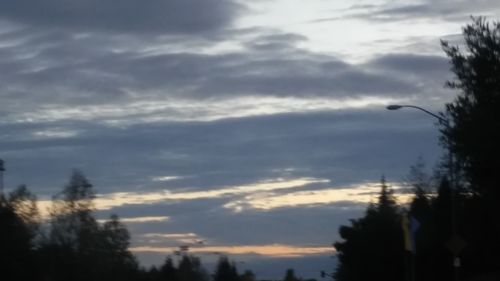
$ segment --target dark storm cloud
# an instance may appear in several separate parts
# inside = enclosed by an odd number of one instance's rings
[[[0,6],[0,18],[6,19],[28,25],[42,27],[68,29],[84,31],[110,31],[122,33],[150,33],[165,34],[172,33],[181,34],[186,33],[191,34],[202,33],[227,27],[243,7],[231,0],[150,0],[146,1],[136,0],[77,0],[73,1],[55,0],[40,0],[36,1],[22,0],[15,1],[1,1]]]

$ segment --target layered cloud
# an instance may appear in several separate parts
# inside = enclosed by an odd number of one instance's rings
[[[82,31],[110,31],[124,33],[135,33],[139,35],[146,33],[167,34],[203,33],[227,27],[243,7],[239,4],[230,0],[158,0],[144,1],[136,0],[74,1],[52,0],[29,1],[21,0],[17,1],[5,1],[0,4],[0,17],[30,26],[67,29]]]
[[[233,201],[228,203],[224,206],[238,212],[251,208],[263,210],[270,210],[276,208],[306,206],[310,206],[326,204],[339,204],[343,207],[348,208],[353,208],[352,203],[371,203],[376,202],[377,195],[380,191],[380,187],[375,183],[358,186],[352,186],[345,188],[337,188],[291,192],[283,194],[271,193],[265,193],[250,195],[238,200]],[[403,194],[396,194],[396,198],[398,202],[404,205],[412,198],[411,194],[401,193]]]
[[[311,255],[316,255],[320,254],[324,255],[333,253],[334,249],[331,247],[304,247],[288,245],[273,244],[271,245],[252,245],[230,246],[212,246],[191,248],[189,252],[195,254],[209,254],[218,253],[224,255],[257,255],[269,257],[299,257]],[[160,253],[166,255],[172,254],[178,249],[174,247],[159,247],[139,246],[131,248],[131,251],[142,253]]]
[[[454,0],[450,1],[442,0],[435,1],[423,0],[418,1],[363,1],[348,7],[342,7],[336,11],[341,13],[335,17],[317,19],[316,22],[333,21],[337,21],[354,18],[370,22],[383,22],[388,23],[401,22],[432,21],[445,23],[450,22],[458,22],[461,24],[466,21],[471,15],[488,16],[497,16],[500,9],[497,2],[493,0],[470,1],[462,0]]]
[[[279,179],[247,185],[200,191],[171,192],[170,190],[164,190],[157,192],[121,192],[98,195],[94,201],[96,210],[108,210],[122,206],[168,204],[199,200],[209,200],[225,198],[228,202],[222,206],[237,212],[247,209],[269,210],[286,207],[308,206],[321,204],[350,203],[361,203],[365,204],[376,201],[376,196],[380,190],[379,184],[369,183],[355,186],[317,189],[318,187],[330,183],[328,179],[299,178],[295,179]],[[143,222],[162,222],[171,220],[169,216],[145,216],[147,217],[125,218],[121,220],[126,223]],[[403,204],[409,201],[412,195],[405,193],[405,188],[400,187],[392,187],[397,191],[396,198]],[[51,201],[42,199],[39,203],[42,210],[47,215],[50,208]]]
[[[354,6],[352,10],[363,11],[359,13],[354,13],[356,17],[366,20],[377,20],[390,22],[399,21],[432,20],[448,21],[458,21],[461,23],[468,20],[471,15],[491,16],[495,16],[500,10],[497,2],[492,0],[474,1],[457,0],[449,1],[428,1],[412,1],[404,3],[390,2],[379,5]]]
[[[414,111],[387,112],[385,106],[392,103],[417,104],[437,113],[457,94],[442,87],[450,75],[448,62],[440,50],[439,39],[454,40],[469,13],[499,16],[498,4],[493,1],[421,1],[366,1],[350,2],[313,0],[302,2],[284,0],[247,2],[227,0],[138,0],[106,1],[19,0],[0,2],[0,157],[7,162],[6,188],[25,183],[43,199],[59,192],[72,168],[81,168],[98,190],[96,208],[99,219],[117,212],[132,233],[134,250],[141,257],[150,256],[149,263],[159,263],[181,245],[204,241],[191,249],[194,253],[209,256],[211,252],[270,258],[301,257],[311,268],[332,253],[331,243],[337,239],[337,227],[362,214],[368,202],[376,200],[379,179],[384,173],[392,183],[401,181],[411,164],[421,155],[431,163],[439,160],[438,131],[432,118]],[[40,200],[44,210],[50,205],[49,200]],[[403,202],[409,195],[397,193]]]
[[[145,217],[124,217],[120,218],[121,222],[126,224],[141,223],[160,222],[166,222],[170,220],[171,219],[167,216],[149,216]],[[98,222],[102,223],[106,222],[106,220],[98,220]],[[39,203],[41,203],[43,206],[44,202],[43,201]]]

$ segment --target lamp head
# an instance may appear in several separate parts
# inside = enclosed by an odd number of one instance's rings
[[[389,110],[397,110],[403,107],[400,105],[388,105],[386,108]]]

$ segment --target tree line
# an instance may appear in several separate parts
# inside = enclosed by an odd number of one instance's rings
[[[441,146],[448,152],[432,177],[425,174],[421,162],[411,169],[409,182],[413,188],[414,197],[408,206],[397,204],[392,190],[383,179],[381,192],[377,201],[369,206],[362,218],[351,220],[350,224],[340,227],[339,232],[341,239],[334,243],[339,261],[333,273],[333,278],[340,281],[363,280],[406,280],[410,281],[457,280],[500,280],[500,188],[499,184],[500,148],[500,22],[488,22],[485,18],[472,18],[472,23],[463,27],[463,42],[459,47],[442,40],[441,45],[450,62],[453,78],[445,85],[460,92],[455,100],[445,105],[445,110],[439,115],[442,119],[439,125]]]
[[[255,281],[257,276],[249,269],[239,274],[235,263],[224,256],[220,257],[213,273],[209,274],[203,266],[199,258],[182,251],[177,264],[169,255],[161,265],[148,268],[141,267],[135,256],[129,251],[130,239],[129,231],[116,214],[112,215],[103,223],[98,222],[94,215],[95,208],[94,203],[95,193],[92,185],[80,171],[74,170],[68,183],[61,192],[53,197],[48,219],[42,218],[37,207],[37,199],[25,185],[21,185],[7,195],[0,192],[0,280],[13,281],[49,280],[54,281],[108,281],[112,280],[129,281]],[[283,281],[301,281],[290,268],[285,274]]]

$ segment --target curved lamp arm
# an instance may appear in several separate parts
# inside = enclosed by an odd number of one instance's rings
[[[443,124],[445,124],[448,128],[449,126],[448,120],[445,119],[440,116],[425,109],[424,108],[412,105],[388,105],[386,108],[389,110],[397,110],[403,108],[413,108],[421,111],[437,119]]]

